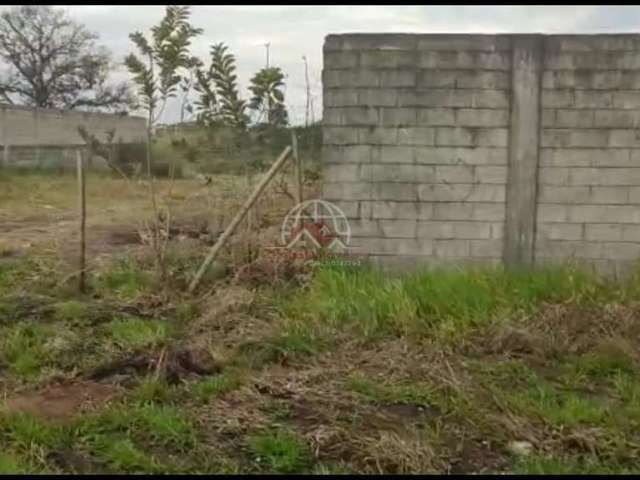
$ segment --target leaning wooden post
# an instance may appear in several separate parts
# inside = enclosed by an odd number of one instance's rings
[[[85,274],[86,264],[85,257],[86,245],[85,238],[86,216],[86,203],[85,180],[85,174],[83,158],[81,149],[77,149],[76,152],[77,170],[79,194],[80,233],[79,280],[79,291],[84,294],[85,290]]]
[[[237,227],[245,217],[249,210],[278,171],[286,161],[292,151],[291,146],[287,146],[272,166],[253,192],[216,242],[211,248],[207,256],[203,262],[189,286],[188,291],[191,293],[196,289],[202,277],[220,250],[224,245],[229,237],[234,233]]]
[[[295,179],[296,185],[295,198],[296,204],[300,204],[303,199],[303,192],[302,171],[300,158],[298,152],[298,146],[297,137],[293,129],[291,132],[292,140],[292,150],[294,163]]]

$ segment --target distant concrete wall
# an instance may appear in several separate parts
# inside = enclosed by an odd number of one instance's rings
[[[35,109],[3,105],[0,109],[0,143],[4,152],[0,160],[0,165],[17,166],[59,166],[68,161],[73,162],[75,157],[69,152],[84,144],[78,132],[78,126],[82,125],[99,139],[105,142],[108,130],[115,130],[114,142],[131,143],[144,141],[146,134],[146,120],[141,117],[125,116],[113,114]]]
[[[405,265],[456,263],[490,263],[527,264],[572,259],[607,273],[624,273],[640,255],[640,79],[640,35],[585,35],[581,36],[354,34],[327,36],[324,47],[323,198],[339,205],[351,220],[354,250],[386,264]]]

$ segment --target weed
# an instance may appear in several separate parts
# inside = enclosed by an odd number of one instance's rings
[[[306,468],[310,466],[311,461],[307,447],[298,437],[290,432],[283,430],[277,430],[259,433],[249,437],[248,442],[250,449],[256,456],[256,460],[260,463],[265,463],[270,472],[284,474],[301,472]]]

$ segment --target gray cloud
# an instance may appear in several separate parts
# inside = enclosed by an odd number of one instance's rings
[[[225,42],[236,56],[240,83],[245,94],[250,77],[265,64],[265,43],[270,42],[271,64],[280,66],[287,75],[287,102],[292,119],[297,122],[304,120],[305,90],[303,55],[307,55],[316,119],[321,115],[321,87],[322,47],[325,35],[332,33],[362,32],[469,33],[589,33],[637,30],[640,25],[640,7],[634,6],[435,6],[431,7],[409,6],[193,6],[191,19],[195,25],[204,29],[204,34],[195,41],[192,51],[202,58],[208,58],[209,45],[221,41]],[[164,6],[99,6],[60,6],[92,30],[100,33],[100,42],[110,49],[116,60],[121,61],[133,49],[127,35],[136,29],[146,33],[163,17]],[[172,122],[178,118],[177,104],[168,105],[163,121]],[[129,76],[121,67],[113,79],[124,79]]]

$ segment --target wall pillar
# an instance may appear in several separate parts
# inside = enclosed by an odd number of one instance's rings
[[[541,35],[513,35],[512,42],[511,102],[508,159],[508,172],[506,196],[506,210],[503,260],[507,266],[532,264],[534,260],[535,226],[536,222],[537,186],[540,127],[540,101],[543,43]]]

